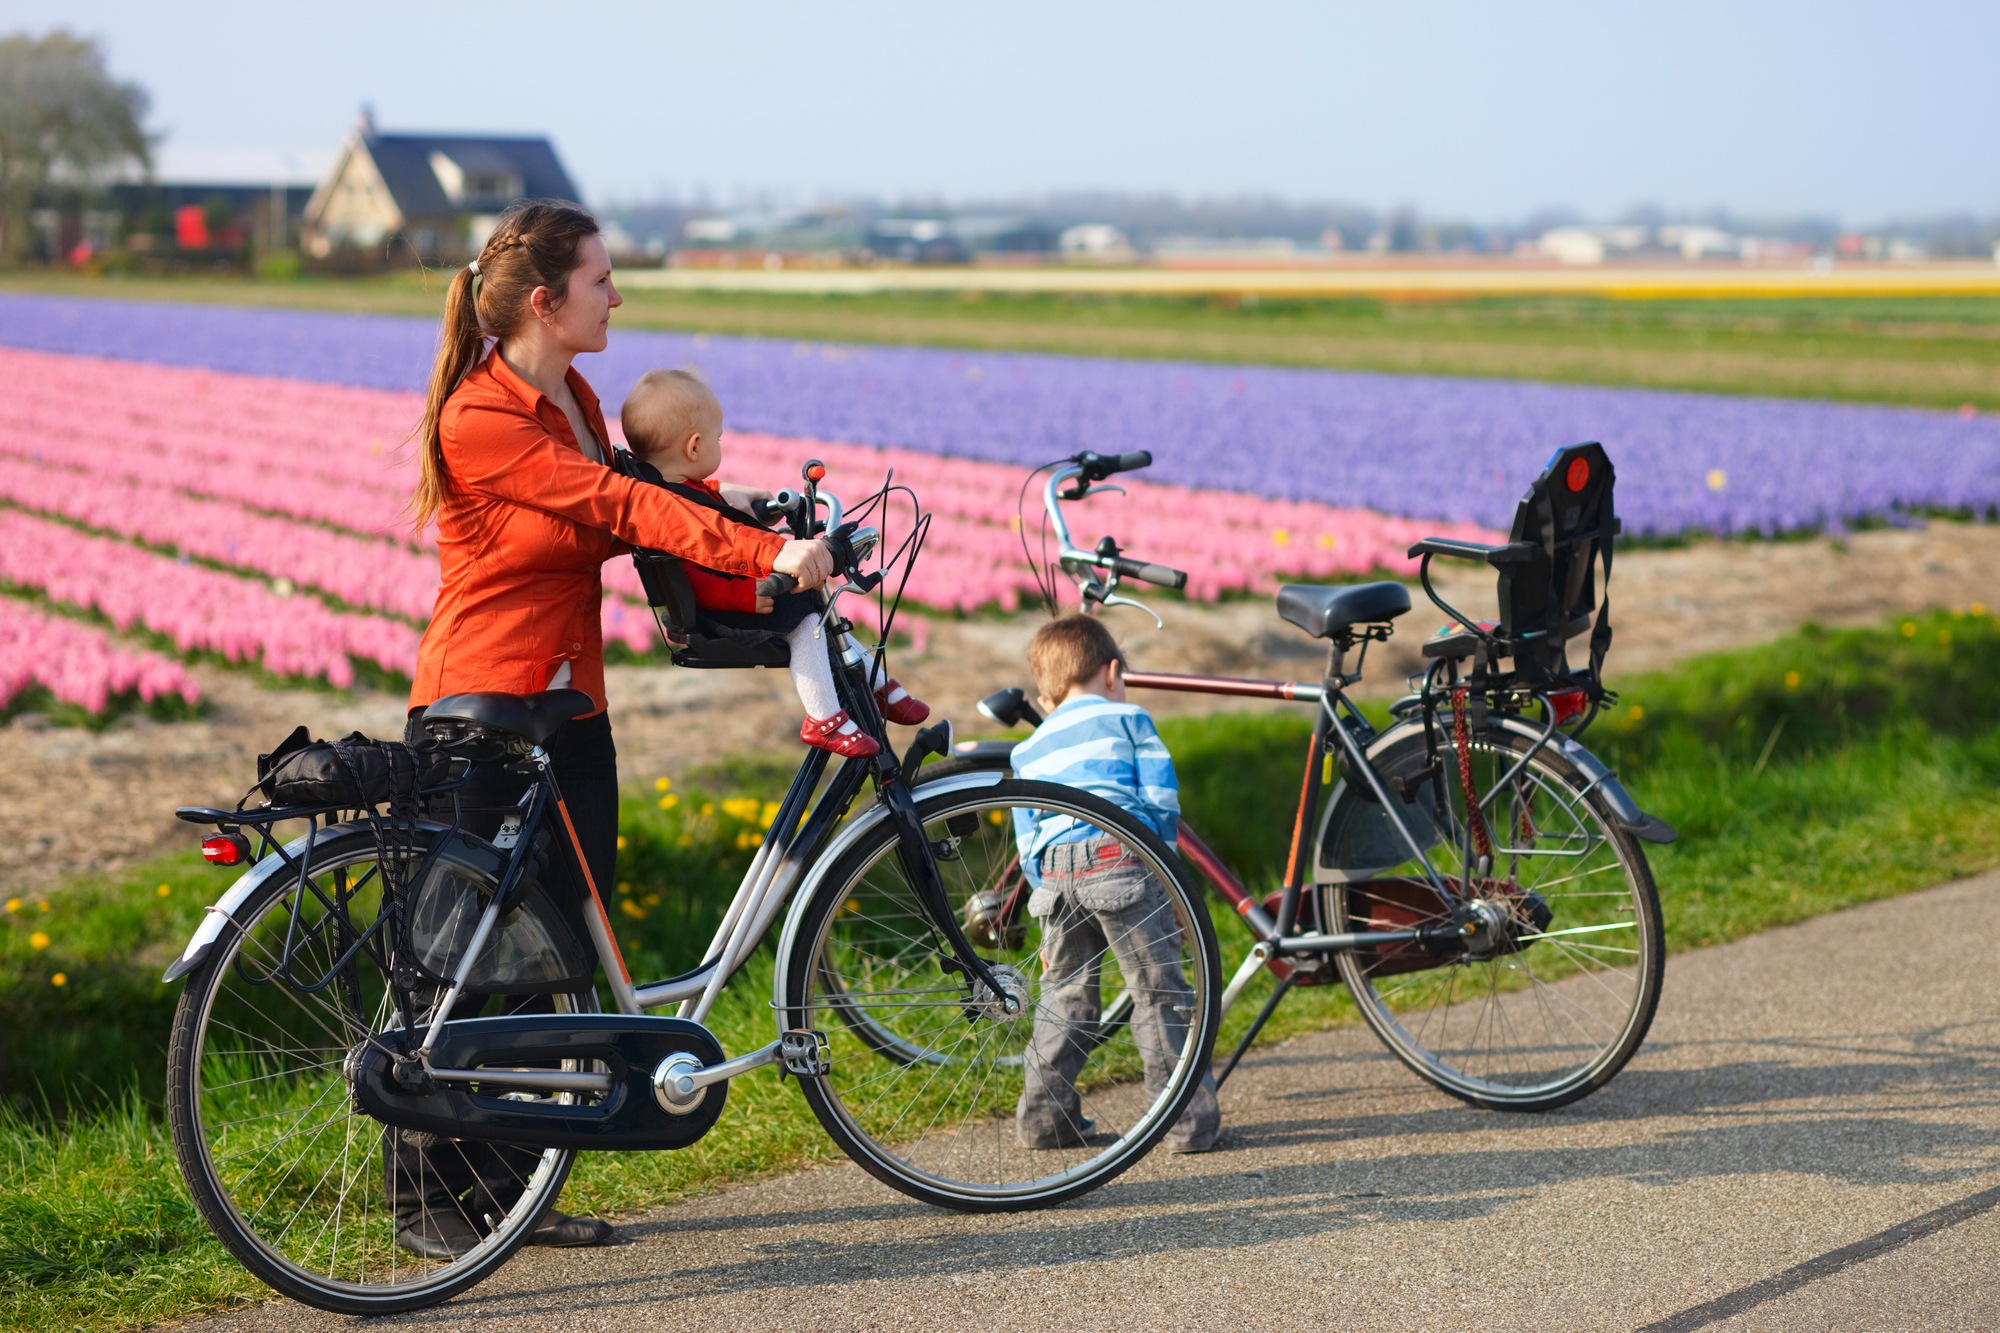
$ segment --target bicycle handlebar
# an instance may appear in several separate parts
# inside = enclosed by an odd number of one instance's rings
[[[1121,556],[1110,556],[1107,566],[1119,575],[1178,590],[1184,589],[1188,579],[1186,572],[1161,565],[1132,560]]]
[[[1150,451],[1129,451],[1113,456],[1106,456],[1087,451],[1074,456],[1071,461],[1078,466],[1080,476],[1087,482],[1101,481],[1116,473],[1142,469],[1151,465],[1153,458]]]
[[[1044,505],[1057,542],[1059,560],[1069,569],[1081,566],[1107,570],[1117,577],[1127,577],[1177,590],[1184,589],[1189,578],[1184,571],[1123,556],[1112,538],[1102,539],[1095,551],[1083,551],[1073,542],[1060,504],[1065,499],[1079,499],[1088,493],[1089,484],[1121,471],[1135,470],[1150,465],[1152,458],[1150,451],[1134,451],[1110,457],[1087,452],[1075,455],[1050,474],[1044,489]],[[1075,492],[1065,493],[1064,484],[1076,478],[1082,483]]]

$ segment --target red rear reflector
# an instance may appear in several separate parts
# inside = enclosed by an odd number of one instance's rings
[[[1550,697],[1555,708],[1557,725],[1562,725],[1582,714],[1588,706],[1588,700],[1585,691],[1577,689],[1554,692]]]
[[[239,834],[218,834],[205,839],[201,845],[202,854],[210,864],[232,866],[244,863],[249,857],[248,841]]]
[[[1568,489],[1573,492],[1580,492],[1588,482],[1590,475],[1590,468],[1586,459],[1580,457],[1573,459],[1567,469],[1565,478]]]

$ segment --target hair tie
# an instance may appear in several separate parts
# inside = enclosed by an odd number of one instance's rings
[[[476,280],[481,274],[479,262],[475,257],[467,266],[469,272]]]

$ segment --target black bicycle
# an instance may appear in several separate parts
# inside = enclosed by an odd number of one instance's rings
[[[249,867],[212,909],[166,978],[185,980],[170,1047],[168,1105],[176,1150],[188,1187],[215,1234],[257,1276],[282,1293],[323,1309],[366,1315],[418,1308],[461,1292],[505,1263],[557,1197],[579,1149],[664,1150],[696,1142],[722,1114],[729,1080],[769,1064],[793,1076],[827,1133],[863,1168],[906,1195],[953,1209],[1006,1210],[1049,1205],[1100,1186],[1131,1166],[1175,1123],[1208,1067],[1220,1010],[1220,961],[1199,890],[1178,857],[1141,823],[1088,793],[980,770],[913,787],[919,763],[950,748],[949,724],[927,728],[898,756],[867,685],[895,618],[884,576],[916,559],[927,521],[920,513],[897,551],[884,556],[878,530],[847,519],[812,462],[803,488],[773,502],[795,535],[826,538],[845,584],[820,595],[843,707],[883,750],[829,770],[829,753],[810,748],[698,969],[654,983],[631,979],[594,883],[577,920],[542,885],[553,855],[583,860],[541,742],[592,704],[579,692],[457,695],[431,704],[420,721],[450,764],[428,784],[313,803],[181,809],[181,818],[217,828],[203,845],[212,860]],[[1041,978],[1037,922],[969,934],[978,896],[1016,861],[1016,816],[1077,818],[1114,836],[1164,886],[1188,987],[1188,1036],[1163,1089],[1148,1093],[1130,1030],[1114,1023],[1091,1035],[1078,1147],[1028,1150],[1012,1121]],[[701,635],[684,573],[670,557],[634,553],[676,663],[687,668],[782,667],[787,649]],[[779,919],[770,1044],[731,1060],[703,1023],[721,992]],[[477,1227],[478,1245],[453,1259],[424,1259],[397,1247],[391,1180],[403,1197],[440,1198]],[[491,839],[468,832],[459,791],[476,768],[509,764],[533,780]],[[840,596],[871,591],[879,598],[881,643],[867,649],[840,612]],[[1095,965],[1106,988],[1130,995],[1108,945]],[[858,517],[885,514],[894,488],[886,485]],[[416,818],[416,800],[452,817]]]

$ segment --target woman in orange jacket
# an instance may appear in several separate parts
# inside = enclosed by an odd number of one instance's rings
[[[822,542],[793,540],[737,523],[607,467],[609,438],[597,398],[571,361],[606,346],[610,312],[621,304],[595,218],[573,203],[531,202],[508,209],[475,261],[453,277],[419,440],[422,469],[412,508],[418,526],[436,521],[442,585],[420,649],[410,701],[412,717],[441,696],[470,691],[530,692],[567,686],[589,694],[596,708],[564,724],[545,745],[595,885],[614,884],[617,832],[616,759],[605,695],[600,616],[602,563],[632,544],[663,550],[710,568],[755,578],[781,571],[811,589],[831,575],[832,559]],[[402,1246],[430,1258],[453,1258],[478,1244],[482,1216],[512,1204],[538,1154],[393,1131],[385,1141],[389,1190]],[[496,768],[480,774],[459,793],[468,830],[491,837],[528,780]],[[534,1244],[600,1244],[612,1233],[608,1223],[551,1212],[532,1235]],[[560,907],[579,922],[585,884],[560,853],[550,877]],[[745,506],[755,493],[731,487],[724,492]]]

